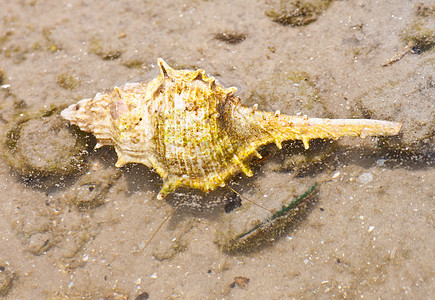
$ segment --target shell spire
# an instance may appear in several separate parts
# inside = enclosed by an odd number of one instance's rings
[[[157,62],[159,69],[158,77],[146,83],[129,83],[106,94],[97,94],[93,99],[84,99],[62,111],[61,116],[85,131],[92,132],[98,140],[97,146],[113,145],[118,155],[117,168],[129,163],[141,163],[156,170],[163,180],[163,186],[157,197],[161,199],[181,186],[209,191],[224,185],[230,176],[241,171],[251,177],[252,173],[248,165],[249,158],[253,155],[261,157],[257,150],[260,146],[273,142],[280,148],[282,141],[300,139],[304,144],[305,148],[309,148],[309,140],[317,138],[337,138],[345,136],[395,135],[400,129],[401,123],[372,120],[322,119],[282,115],[278,111],[274,113],[258,111],[256,106],[249,108],[242,105],[240,99],[234,95],[235,87],[225,88],[212,77],[207,76],[203,70],[174,70],[160,57]]]

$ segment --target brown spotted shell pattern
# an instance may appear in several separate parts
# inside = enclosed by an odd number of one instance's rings
[[[163,59],[158,59],[159,76],[148,83],[129,83],[106,94],[97,94],[94,98],[81,100],[61,112],[62,117],[79,126],[81,130],[94,133],[98,141],[96,148],[106,145],[114,146],[118,157],[117,168],[129,163],[140,163],[154,169],[163,179],[163,186],[157,197],[161,199],[181,186],[210,191],[224,185],[230,176],[241,171],[251,177],[252,173],[247,163],[252,155],[261,156],[257,151],[260,146],[273,142],[280,148],[283,141],[301,139],[306,149],[309,147],[309,140],[317,138],[330,138],[335,139],[344,136],[396,135],[401,127],[401,123],[374,120],[352,119],[325,119],[291,116],[275,113],[258,111],[256,106],[249,108],[242,105],[240,99],[234,95],[235,87],[225,88],[212,77],[207,76],[203,70],[175,70],[165,63]]]

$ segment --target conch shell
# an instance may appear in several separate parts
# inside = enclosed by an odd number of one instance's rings
[[[140,163],[154,169],[163,179],[163,186],[157,197],[162,199],[180,186],[210,191],[224,185],[230,176],[241,171],[248,176],[254,175],[247,164],[251,155],[262,156],[256,151],[260,146],[273,142],[281,149],[281,143],[286,140],[301,140],[307,150],[311,139],[328,138],[336,139],[343,136],[355,136],[394,135],[398,133],[401,127],[401,123],[374,120],[356,119],[330,119],[310,118],[303,116],[289,116],[278,113],[258,111],[256,105],[249,108],[242,105],[240,99],[234,95],[236,87],[225,88],[201,69],[194,71],[173,69],[162,59],[158,59],[159,76],[148,83],[129,83],[106,94],[97,93],[93,99],[84,99],[62,111],[61,116],[79,127],[82,131],[92,132],[98,140],[97,148],[106,145],[114,146],[118,157],[117,168],[129,163]]]

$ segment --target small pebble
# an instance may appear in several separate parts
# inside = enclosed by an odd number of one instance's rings
[[[384,165],[386,161],[385,159],[379,159],[376,161],[376,165],[379,166],[384,166]]]
[[[146,292],[144,292],[140,294],[134,299],[137,300],[145,300],[149,298],[149,294]]]
[[[361,184],[366,184],[371,182],[373,178],[373,175],[371,173],[365,172],[367,173],[362,173],[358,178],[358,182],[363,183]]]
[[[240,276],[239,276],[234,278],[234,282],[239,286],[244,289],[246,289],[249,282],[249,278],[244,277]]]
[[[334,179],[340,176],[340,171],[338,171],[334,173],[332,177]]]

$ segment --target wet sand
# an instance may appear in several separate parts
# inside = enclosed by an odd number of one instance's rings
[[[244,196],[270,209],[291,201],[317,182],[321,183],[311,201],[309,212],[290,230],[277,240],[245,253],[227,254],[215,242],[229,223],[247,229],[254,218],[263,219],[267,213],[244,201],[241,208],[224,213],[225,190],[203,197],[192,191],[180,191],[165,201],[155,200],[162,182],[156,173],[140,165],[129,165],[118,170],[114,166],[116,155],[111,147],[104,147],[87,156],[88,167],[80,174],[58,178],[49,186],[21,178],[4,160],[0,160],[0,280],[7,299],[82,298],[133,299],[144,292],[152,299],[172,298],[277,299],[307,298],[428,299],[434,292],[434,167],[434,137],[435,86],[433,76],[435,53],[433,49],[406,54],[402,59],[384,68],[382,64],[404,49],[403,32],[417,20],[433,26],[434,15],[424,16],[418,8],[421,1],[334,1],[313,23],[296,27],[276,23],[265,12],[279,8],[279,1],[112,1],[89,3],[77,0],[68,2],[50,1],[22,1],[1,5],[0,69],[2,73],[0,115],[2,130],[22,111],[38,111],[51,105],[64,106],[128,82],[149,80],[157,75],[156,59],[160,56],[176,68],[201,68],[227,86],[236,86],[244,105],[258,104],[261,110],[279,110],[285,114],[340,118],[367,117],[404,123],[399,140],[345,138],[334,143],[314,143],[307,153],[300,143],[286,143],[280,152],[272,145],[261,150],[269,158],[253,165],[254,177],[237,176],[229,183]],[[97,181],[100,177],[99,202],[95,205],[73,202],[71,192]],[[161,229],[143,253],[139,252],[179,199],[190,198]],[[321,153],[319,163],[311,162],[301,171],[291,158],[316,154],[316,145],[330,149]],[[246,286],[230,286],[239,275],[250,279]],[[87,174],[90,178],[84,184],[79,180]],[[84,195],[93,196],[93,186]],[[302,92],[301,82],[309,82]],[[13,285],[3,284],[9,277]]]

